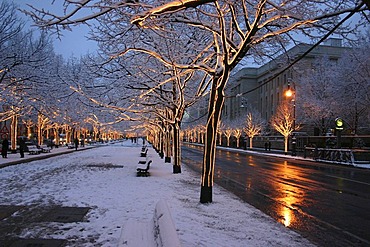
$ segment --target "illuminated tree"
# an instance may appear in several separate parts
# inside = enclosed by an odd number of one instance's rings
[[[34,121],[33,123],[32,119],[25,119],[27,120],[23,120],[22,123],[26,126],[27,132],[26,131],[27,135],[26,133],[27,138],[30,138],[32,134],[31,129],[34,125]]]
[[[236,144],[238,148],[239,146],[239,140],[241,136],[242,132],[242,121],[239,119],[235,119],[230,121],[231,120],[224,121],[224,124],[220,125],[222,126],[221,129],[222,133],[225,135],[227,142],[226,146],[230,146],[230,140],[231,136],[234,136],[236,139]]]
[[[234,119],[230,121],[229,122],[230,127],[231,125],[232,131],[232,135],[235,137],[236,141],[236,147],[240,148],[240,138],[243,132],[243,121],[242,117],[241,117]]]
[[[242,128],[234,128],[233,131],[233,135],[236,139],[236,145],[239,149],[240,145],[240,138],[242,134]]]
[[[140,32],[136,32],[138,39],[133,39],[130,31],[135,29],[123,20],[130,20],[144,31],[150,29],[161,35],[162,39],[166,39],[166,34],[174,30],[179,30],[179,35],[186,33],[187,29],[197,28],[200,32],[208,33],[208,39],[204,39],[192,53],[186,52],[183,56],[192,56],[191,62],[184,64],[177,61],[170,61],[175,67],[187,70],[197,70],[210,80],[209,108],[206,129],[206,139],[202,173],[200,202],[205,203],[212,202],[212,193],[215,159],[217,126],[219,121],[224,100],[224,90],[231,72],[245,56],[253,57],[258,60],[268,58],[279,51],[283,51],[289,41],[294,41],[295,34],[299,33],[320,38],[333,29],[338,21],[345,15],[349,16],[356,12],[363,10],[365,4],[351,1],[344,2],[332,1],[319,2],[314,0],[300,1],[224,1],[192,0],[174,1],[165,3],[121,1],[112,5],[110,0],[97,2],[88,0],[80,1],[66,1],[65,9],[74,5],[75,9],[68,11],[66,15],[61,17],[42,11],[30,13],[39,26],[59,28],[78,23],[86,22],[89,18],[103,17],[112,20],[120,20],[114,23],[123,27],[118,36],[111,36],[114,41],[127,35],[135,43],[140,37]],[[96,7],[96,12],[85,18],[72,19],[80,10]],[[121,44],[111,47],[123,50],[130,44]],[[343,35],[348,34],[350,30],[346,30]],[[115,28],[111,22],[110,29]],[[150,39],[146,42],[150,43]]]
[[[186,23],[192,26],[198,26],[209,31],[213,38],[204,51],[211,53],[210,48],[214,50],[213,59],[209,60],[209,66],[204,70],[212,77],[212,83],[209,101],[209,110],[207,124],[206,138],[201,185],[201,196],[200,201],[203,203],[212,202],[212,192],[214,169],[217,126],[220,119],[221,111],[224,101],[224,90],[229,78],[230,73],[239,63],[242,58],[255,52],[263,56],[263,51],[278,49],[276,45],[283,43],[292,37],[288,32],[301,30],[307,34],[312,27],[322,31],[332,28],[335,21],[333,17],[348,12],[358,11],[361,7],[352,4],[344,6],[333,1],[327,1],[322,6],[316,1],[312,4],[308,1],[294,1],[279,3],[264,1],[256,1],[252,3],[245,1],[234,2],[190,0],[188,1],[175,1],[152,8],[133,18],[132,23],[145,27],[157,27],[164,24],[163,20],[168,21],[167,17],[170,13],[176,21]],[[197,14],[190,17],[192,10]],[[163,15],[163,19],[158,17]]]
[[[224,122],[223,124],[220,120],[218,123],[216,134],[218,135],[214,137],[217,139],[218,139],[218,143],[221,147],[222,144],[222,141],[223,131],[225,128]]]
[[[225,130],[224,128],[223,132],[226,138],[227,142],[226,146],[227,145],[229,148],[230,144],[230,138],[232,134],[233,131],[231,127],[229,126],[225,126]]]
[[[50,123],[50,122],[49,118],[45,117],[41,112],[39,112],[38,117],[37,129],[38,141],[38,145],[42,145],[43,143],[43,131],[45,127],[46,129],[47,124]]]
[[[282,101],[278,107],[277,108],[276,112],[272,117],[270,121],[271,122],[271,126],[282,135],[283,135],[284,139],[284,150],[286,154],[288,151],[288,143],[289,137],[294,130],[298,129],[297,126],[294,128],[294,117],[293,108],[289,103],[289,101]]]
[[[244,131],[248,137],[249,139],[249,147],[252,148],[253,148],[253,139],[255,136],[260,134],[265,126],[265,122],[262,118],[260,114],[256,111],[251,111],[247,113],[247,117],[245,121],[244,127]]]

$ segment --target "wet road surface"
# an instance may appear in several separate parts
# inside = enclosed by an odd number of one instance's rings
[[[234,193],[243,200],[259,209],[287,227],[298,232],[319,246],[370,246],[370,170],[330,164],[317,163],[309,161],[294,160],[268,156],[218,150],[216,155],[215,182]],[[196,171],[201,172],[203,147],[185,145],[182,149],[182,162]]]

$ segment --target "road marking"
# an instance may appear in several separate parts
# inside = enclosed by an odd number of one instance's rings
[[[328,175],[326,175],[326,176],[334,178],[337,178],[353,182],[362,184],[370,186],[370,183],[363,182],[355,180],[345,178],[336,176]]]

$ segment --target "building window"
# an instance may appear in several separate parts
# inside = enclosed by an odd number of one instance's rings
[[[270,103],[271,107],[269,108],[273,109],[274,107],[274,98],[272,93],[271,96],[271,102]]]

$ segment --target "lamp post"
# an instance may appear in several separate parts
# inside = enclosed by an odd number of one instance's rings
[[[293,117],[292,130],[293,128],[292,135],[292,156],[296,156],[296,139],[295,132],[294,132],[296,128],[296,94],[295,85],[293,82],[293,90],[289,81],[288,83],[288,88],[285,92],[285,96],[288,98],[291,98],[293,103]]]

